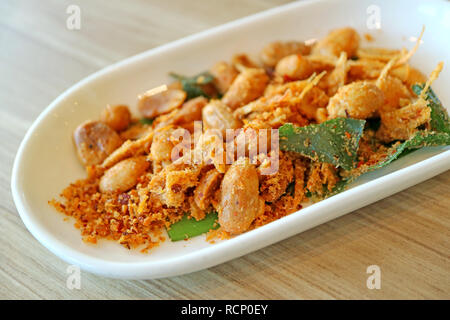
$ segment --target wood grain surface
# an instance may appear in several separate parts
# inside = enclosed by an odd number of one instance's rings
[[[32,122],[51,101],[71,85],[90,74],[116,61],[193,33],[287,2],[282,0],[185,1],[55,0],[33,1],[1,0],[0,5],[0,212],[0,298],[5,299],[127,299],[131,298],[168,299],[311,299],[353,299],[450,298],[450,171],[409,189],[328,223],[233,261],[202,271],[182,276],[150,281],[127,281],[108,279],[82,272],[80,290],[66,288],[67,264],[52,254],[33,238],[20,219],[12,199],[10,188],[12,164],[20,142]],[[81,8],[81,30],[71,31],[66,28],[67,6],[75,4]],[[365,270],[371,265],[378,265],[381,269],[381,289],[369,290],[366,285],[368,275]]]

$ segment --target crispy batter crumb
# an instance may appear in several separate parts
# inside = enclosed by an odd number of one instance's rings
[[[222,61],[212,67],[209,74],[200,74],[194,83],[187,77],[163,86],[175,95],[152,101],[152,105],[142,105],[141,112],[145,118],[131,122],[128,117],[123,125],[108,127],[108,123],[122,123],[120,117],[107,122],[96,121],[97,126],[90,128],[84,127],[84,135],[75,136],[81,161],[86,169],[87,178],[74,182],[63,190],[58,200],[54,199],[47,203],[65,215],[64,220],[73,220],[85,243],[96,244],[102,239],[113,240],[125,247],[147,253],[167,239],[163,230],[180,221],[187,212],[188,219],[201,220],[211,211],[217,210],[221,227],[209,230],[205,239],[211,243],[229,238],[235,234],[260,227],[299,210],[311,200],[324,198],[331,193],[342,179],[358,176],[374,165],[390,156],[402,140],[408,139],[419,130],[430,127],[432,112],[425,98],[426,90],[442,71],[443,63],[439,64],[427,81],[423,74],[409,65],[408,61],[419,47],[423,31],[410,51],[379,48],[360,48],[360,36],[351,28],[342,28],[333,31],[315,44],[299,42],[273,42],[261,52],[261,63],[253,61],[245,54],[235,56],[230,63]],[[308,159],[296,153],[276,150],[272,145],[252,156],[250,148],[262,142],[245,144],[245,157],[234,159],[236,142],[252,132],[259,134],[262,129],[276,129],[288,123],[301,127],[322,122],[337,117],[353,118],[367,120],[357,153],[357,165],[349,171],[319,161],[318,150]],[[201,120],[206,129],[214,129],[223,132],[230,128],[242,130],[229,138],[223,138],[200,131],[201,143],[194,141],[184,142],[184,149],[178,150],[179,159],[172,161],[175,148],[179,141],[175,133],[180,130],[193,133],[197,120]],[[269,175],[262,174],[272,163],[268,155],[279,155],[278,171]],[[411,86],[418,82],[426,82],[425,88],[419,96],[411,92]],[[242,162],[242,168],[218,161],[228,157]],[[245,222],[245,228],[227,228],[224,216],[236,225]],[[212,148],[213,140],[225,149],[224,155]],[[314,138],[306,138],[299,142],[306,147],[311,146]],[[346,141],[356,138],[348,131],[341,135]],[[200,152],[206,158],[199,162],[186,160],[195,158]],[[368,125],[375,119],[381,120],[376,130]],[[375,40],[370,33],[362,35],[367,42]],[[125,114],[129,114],[127,107],[121,106]],[[349,156],[354,154],[347,149]]]

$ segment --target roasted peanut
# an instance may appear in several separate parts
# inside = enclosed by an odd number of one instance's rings
[[[194,121],[202,119],[202,110],[204,106],[208,103],[208,99],[202,96],[199,96],[184,103],[180,109],[177,109],[166,115],[163,115],[157,118],[154,123],[156,129],[162,128],[169,125],[181,125],[190,123]]]
[[[141,122],[137,122],[133,124],[129,127],[129,128],[121,132],[120,131],[120,136],[124,141],[127,140],[136,140],[141,138],[148,134],[152,129],[151,125],[147,124],[142,124]]]
[[[214,78],[214,83],[217,88],[221,94],[224,94],[229,88],[239,73],[234,66],[231,65],[226,62],[221,61],[215,64],[209,71]]]
[[[176,116],[174,124],[184,123],[199,120],[201,120],[203,107],[205,107],[209,100],[202,96],[199,96],[184,103],[179,111]]]
[[[149,95],[143,95],[139,97],[138,108],[143,117],[152,118],[169,112],[181,106],[186,98],[186,92],[182,90],[173,88],[169,88],[162,92],[148,96]]]
[[[112,167],[106,171],[100,180],[99,184],[99,188],[102,193],[111,192],[123,192],[127,191],[136,185],[140,176],[145,173],[149,166],[150,165],[145,156],[140,156],[138,157],[130,158],[122,161],[116,164]]]
[[[144,154],[149,152],[151,143],[152,141],[154,132],[150,129],[145,135],[141,137],[136,140],[128,140],[123,143],[120,147],[115,150],[102,162],[101,167],[103,169],[107,169],[111,167],[120,161],[130,157]]]
[[[222,102],[229,106],[230,108],[235,109],[244,105],[258,98],[263,94],[266,87],[269,81],[269,78],[266,73],[263,69],[256,69],[250,68],[246,69],[238,75],[228,90],[222,98]]]
[[[251,165],[248,161],[241,158],[238,161],[234,162],[225,174],[221,184],[221,193],[219,207],[219,223],[224,230],[232,234],[238,234],[247,230],[253,221],[263,210],[264,202],[259,195],[259,183],[257,171],[254,165]]]
[[[203,120],[203,124],[206,130],[211,129],[216,129],[220,131],[224,140],[226,136],[226,129],[237,129],[243,126],[241,120],[235,118],[230,108],[220,101],[218,100],[211,100],[209,104],[204,107],[202,111]]]
[[[210,204],[213,193],[216,191],[220,184],[220,179],[223,175],[215,169],[212,169],[207,172],[200,180],[198,185],[194,192],[194,200],[197,206],[202,210],[206,210]]]
[[[240,53],[242,54],[235,54],[232,58],[232,65],[233,65],[238,69],[243,67],[248,68],[257,68],[261,67],[246,54],[244,53]]]
[[[310,62],[304,57],[300,55],[296,54],[295,55],[291,55],[283,58],[278,62],[275,69],[276,73],[282,76],[291,80],[302,80],[308,78],[312,74],[314,70]]]
[[[392,76],[388,76],[379,83],[379,87],[383,93],[384,97],[384,103],[380,109],[384,111],[390,111],[400,107],[400,99],[411,99],[412,96],[407,87],[403,84],[401,80]]]
[[[122,140],[116,132],[103,122],[97,121],[86,121],[75,129],[73,136],[74,142],[77,149],[78,156],[83,165],[88,166],[100,164],[104,159],[122,144]]]
[[[365,81],[357,81],[344,86],[338,89],[337,93],[330,99],[327,109],[330,118],[343,117],[349,117],[359,119],[365,119],[373,115],[375,112],[381,108],[384,102],[384,96],[382,91],[373,83]]]
[[[175,144],[171,140],[171,136],[174,130],[174,127],[165,127],[155,131],[150,151],[151,156],[153,161],[165,161],[171,159],[171,153],[173,148]]]
[[[127,106],[123,105],[112,106],[108,105],[102,111],[100,120],[116,131],[121,131],[125,129],[129,126],[131,119],[131,114]]]
[[[270,43],[264,48],[260,54],[260,58],[267,67],[273,67],[283,58],[290,55],[295,54],[308,55],[310,52],[310,47],[303,42],[291,41],[289,42],[274,42]]]
[[[347,28],[336,29],[330,32],[327,36],[322,39],[314,46],[312,50],[312,54],[323,55],[325,56],[328,55],[339,57],[342,51],[346,52],[348,57],[352,57],[355,55],[359,45],[360,38],[357,32],[352,28],[347,27]]]

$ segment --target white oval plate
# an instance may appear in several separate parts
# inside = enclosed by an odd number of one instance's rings
[[[186,241],[172,243],[167,241],[147,254],[128,250],[112,241],[102,241],[95,245],[89,245],[82,242],[79,230],[75,229],[72,222],[63,221],[63,217],[47,204],[48,200],[58,196],[61,190],[71,182],[86,175],[78,162],[71,139],[74,128],[84,120],[98,118],[100,110],[107,104],[127,104],[135,107],[137,94],[168,81],[168,71],[191,75],[207,69],[216,61],[229,58],[236,52],[257,53],[264,44],[274,40],[307,39],[322,37],[332,28],[350,25],[361,33],[370,32],[377,40],[369,45],[399,48],[404,46],[410,48],[413,44],[410,38],[418,35],[423,23],[427,27],[422,45],[411,62],[428,74],[439,61],[449,62],[450,44],[447,40],[450,33],[450,7],[443,1],[348,1],[298,2],[273,9],[203,32],[148,51],[113,65],[88,77],[62,94],[38,117],[25,136],[15,160],[12,178],[12,190],[15,203],[25,226],[45,247],[68,263],[78,265],[84,270],[109,277],[135,279],[147,279],[179,275],[210,267],[259,249],[340,216],[434,176],[450,168],[450,148],[428,148],[417,151],[395,162],[387,168],[361,177],[358,186],[279,220],[231,239],[210,245],[202,236]],[[450,106],[450,91],[444,88],[450,82],[449,73],[445,70],[433,87],[444,103]],[[370,13],[379,10],[382,30],[367,30],[368,9],[372,4]]]

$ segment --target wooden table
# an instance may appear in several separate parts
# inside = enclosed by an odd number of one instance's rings
[[[0,5],[0,164],[0,262],[0,298],[63,299],[88,298],[111,299],[121,298],[204,299],[214,298],[235,299],[270,299],[349,298],[353,299],[410,298],[450,298],[450,215],[450,171],[400,193],[328,223],[246,256],[206,270],[183,276],[151,281],[125,281],[108,279],[82,272],[81,290],[66,288],[67,264],[52,254],[34,239],[24,226],[15,208],[10,191],[10,179],[13,160],[21,140],[34,119],[56,96],[82,78],[114,62],[178,38],[287,2],[282,0],[184,1],[126,1],[117,0],[31,1],[1,0]],[[75,3],[81,7],[81,29],[72,31],[66,29],[67,7]],[[381,290],[369,290],[366,285],[367,276],[366,270],[369,265],[378,265],[381,269]]]

